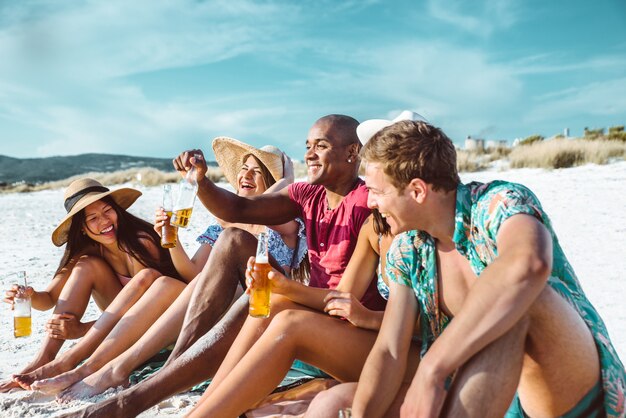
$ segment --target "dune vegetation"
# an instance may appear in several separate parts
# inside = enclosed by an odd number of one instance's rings
[[[605,133],[604,129],[585,130],[583,138],[564,138],[561,134],[547,140],[542,135],[532,135],[522,140],[512,148],[504,147],[480,150],[457,150],[457,167],[460,172],[474,172],[490,169],[523,168],[527,167],[532,168],[557,169],[587,164],[605,164],[626,159],[626,133],[623,126],[614,126]],[[154,168],[142,167],[109,172],[91,172],[70,177],[63,180],[39,183],[20,182],[0,185],[0,192],[27,192],[67,187],[73,180],[82,177],[93,177],[107,186],[129,183],[146,186],[153,186],[166,183],[175,183],[181,179],[177,172],[165,172]],[[216,182],[225,181],[221,169],[210,165],[207,174],[208,178]],[[297,179],[306,177],[306,164],[294,160],[294,172]],[[360,174],[364,175],[364,167],[360,168]]]

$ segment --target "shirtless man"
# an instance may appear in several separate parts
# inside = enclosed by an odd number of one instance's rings
[[[352,414],[356,417],[400,416],[405,417],[508,417],[539,416],[594,417],[599,416],[624,417],[626,373],[611,343],[602,320],[585,296],[572,268],[563,253],[548,218],[535,195],[522,185],[501,181],[461,184],[456,169],[456,154],[452,142],[442,131],[424,122],[405,121],[396,123],[377,133],[363,148],[362,157],[366,165],[366,182],[369,192],[368,205],[383,214],[396,237],[388,253],[386,273],[390,279],[390,296],[380,334],[361,374],[352,405]],[[417,370],[407,370],[407,354],[418,313],[422,330],[423,350]]]

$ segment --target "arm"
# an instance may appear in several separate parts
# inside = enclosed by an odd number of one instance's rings
[[[240,197],[233,193],[217,186],[206,177],[207,166],[203,156],[199,159],[191,158],[193,154],[203,154],[200,150],[185,151],[173,161],[175,169],[183,175],[190,169],[192,165],[196,167],[196,177],[198,184],[198,197],[206,208],[217,217],[228,222],[234,222],[267,225],[279,225],[294,219],[299,213],[298,207],[289,197],[287,188],[275,193],[265,194],[251,198]]]
[[[360,300],[366,292],[372,278],[376,272],[380,259],[385,254],[379,254],[379,238],[373,227],[373,217],[370,215],[361,228],[355,250],[336,290],[329,292],[325,299],[326,305],[324,310],[331,315],[345,318],[357,327],[375,330],[380,330],[383,318],[383,311],[372,311],[361,304]],[[383,238],[383,241],[390,240],[390,238]]]
[[[75,265],[82,255],[94,255],[85,250],[84,252],[77,255],[64,267],[55,275],[44,291],[35,291],[31,298],[32,308],[43,311],[53,308],[56,304],[60,294]]]
[[[44,311],[49,309],[55,306],[62,289],[78,259],[82,256],[88,253],[87,252],[80,253],[55,275],[44,291],[36,291],[28,285],[27,290],[31,297],[31,305],[33,309]],[[4,302],[11,304],[13,304],[13,300],[17,292],[17,285],[13,285],[11,289],[5,292]]]
[[[449,325],[435,342],[422,360],[405,399],[405,405],[412,411],[426,412],[426,416],[437,416],[445,399],[444,383],[445,379],[475,354],[513,327],[527,312],[545,286],[551,270],[552,260],[552,243],[549,231],[535,218],[525,214],[516,214],[503,222],[497,235],[497,245],[499,254],[495,261],[484,270],[480,277],[469,291],[461,308]]]
[[[364,223],[359,233],[357,244],[339,284],[334,295],[352,294],[357,302],[363,297],[376,270],[378,259],[378,255],[374,248],[378,247],[377,236],[373,230],[371,219],[369,217]],[[334,291],[327,289],[312,288],[290,280],[281,281],[277,286],[273,286],[274,291],[281,294],[298,303],[320,311],[325,310],[328,295]]]
[[[212,249],[212,246],[208,244],[202,244],[191,259],[190,258],[179,241],[176,246],[169,249],[170,255],[175,268],[185,281],[188,283],[202,270],[209,256]],[[155,223],[154,228],[158,235],[161,236],[162,228],[170,219],[162,208],[157,208],[155,215]]]
[[[393,282],[390,285],[390,295],[381,328],[375,343],[367,359],[359,380],[352,408],[353,417],[372,417],[383,416],[393,401],[403,381],[411,339],[417,314],[417,302],[411,288],[397,283]]]

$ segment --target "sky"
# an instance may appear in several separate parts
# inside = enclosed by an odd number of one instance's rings
[[[569,128],[571,136],[582,135],[583,127],[600,128],[626,124],[626,2],[622,0],[570,0],[380,1],[370,0],[268,1],[113,0],[0,0],[0,154],[22,159],[93,152],[171,158],[188,149],[201,148],[212,159],[211,140],[217,136],[230,136],[257,146],[275,144],[295,159],[302,159],[307,132],[318,117],[333,113],[347,114],[361,121],[373,118],[393,118],[405,108],[420,113],[460,145],[467,135],[508,140],[539,134],[549,137]]]

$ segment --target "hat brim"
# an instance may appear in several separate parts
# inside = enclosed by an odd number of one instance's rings
[[[100,193],[89,193],[75,204],[67,215],[61,221],[52,234],[52,241],[55,246],[59,247],[66,243],[68,239],[68,235],[73,216],[77,214],[87,206],[109,195],[122,209],[127,209],[143,194],[139,191],[131,188],[121,188]]]
[[[421,115],[412,111],[405,110],[393,120],[377,119],[366,120],[357,126],[357,136],[363,145],[371,139],[376,133],[385,128],[392,125],[397,122],[407,120],[429,122]]]
[[[283,164],[282,157],[276,154],[256,148],[252,146],[235,139],[227,137],[218,137],[213,140],[212,145],[216,160],[226,179],[236,191],[238,190],[237,179],[237,174],[241,168],[243,161],[243,157],[250,154],[255,156],[268,170],[276,182],[283,177]]]
[[[376,133],[384,128],[393,124],[394,122],[390,120],[378,119],[372,119],[360,123],[357,127],[357,135],[360,141],[363,145],[371,139]]]

